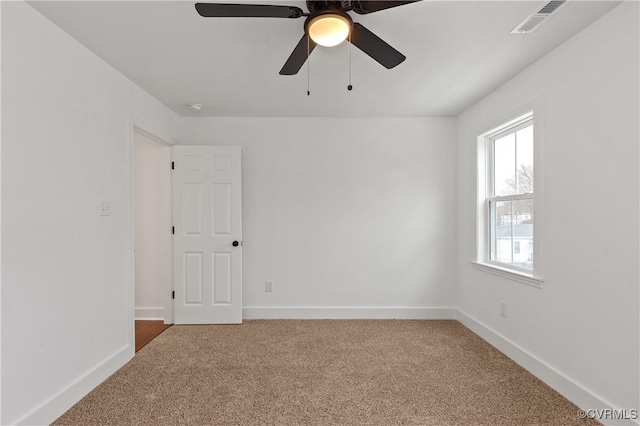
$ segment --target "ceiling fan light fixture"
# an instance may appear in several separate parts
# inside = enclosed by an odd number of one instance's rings
[[[352,28],[352,20],[345,14],[334,12],[329,12],[314,17],[309,20],[306,25],[308,35],[315,43],[322,46],[331,47],[338,45],[347,39]]]

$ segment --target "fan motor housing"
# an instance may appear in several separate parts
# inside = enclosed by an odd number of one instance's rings
[[[337,10],[344,11],[350,9],[350,2],[348,1],[319,0],[321,1],[306,0],[306,4],[309,11],[312,15],[316,12],[320,12],[326,10]]]

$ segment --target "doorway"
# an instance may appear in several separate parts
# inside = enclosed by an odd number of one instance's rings
[[[134,243],[134,289],[135,343],[136,351],[161,333],[173,322],[171,309],[167,301],[172,287],[171,250],[171,148],[153,136],[135,128],[133,134],[133,199]]]

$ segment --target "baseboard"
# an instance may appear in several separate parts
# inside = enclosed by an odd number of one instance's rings
[[[135,320],[164,320],[164,307],[135,307]]]
[[[579,407],[586,410],[591,409],[619,409],[578,383],[573,380],[497,332],[466,313],[458,309],[457,314],[458,321],[521,366]],[[637,421],[629,420],[612,420],[596,419],[606,425],[638,425]]]
[[[23,425],[39,425],[50,424],[64,413],[97,386],[128,362],[132,356],[132,351],[128,343],[92,369],[81,376],[76,380],[52,396],[23,416],[10,424]]]
[[[455,308],[430,308],[422,307],[416,308],[410,307],[398,308],[376,307],[243,307],[243,319],[356,319],[455,319]]]

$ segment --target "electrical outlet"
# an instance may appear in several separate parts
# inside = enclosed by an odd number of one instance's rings
[[[500,301],[500,307],[499,309],[500,315],[506,318],[507,316],[507,306],[506,302],[502,301]]]
[[[274,290],[274,281],[272,280],[267,280],[265,283],[265,291],[268,292],[273,292]]]
[[[108,200],[99,200],[99,213],[98,211],[99,216],[111,216],[111,202]]]

